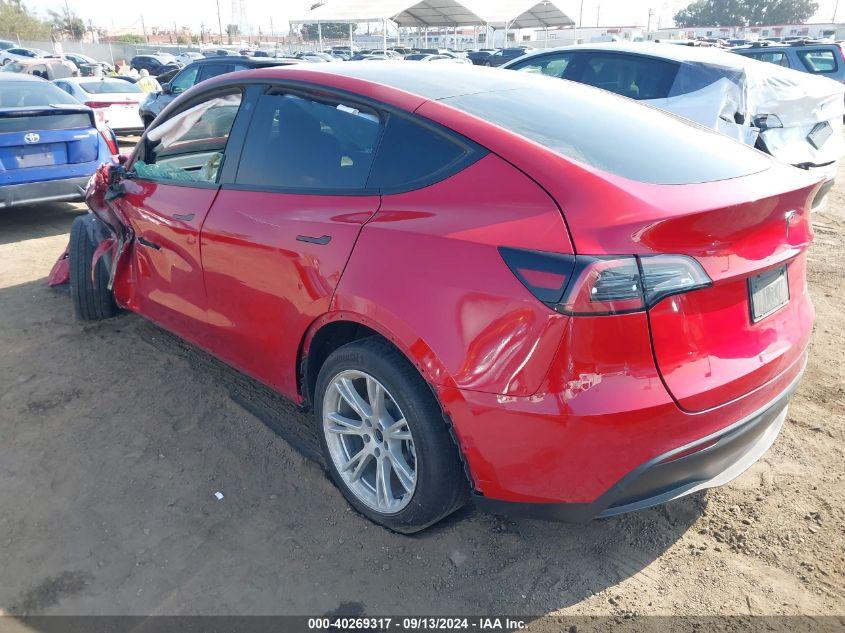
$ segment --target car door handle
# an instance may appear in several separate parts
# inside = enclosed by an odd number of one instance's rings
[[[138,243],[139,243],[147,247],[152,248],[159,251],[161,247],[157,244],[142,237],[138,236],[136,239]]]
[[[180,221],[192,221],[195,216],[195,214],[191,213],[187,214],[174,214],[173,213],[172,218]]]
[[[296,240],[303,242],[316,244],[320,245],[324,245],[328,244],[331,240],[331,236],[327,235],[324,235],[320,237],[316,237],[304,235],[297,235]]]

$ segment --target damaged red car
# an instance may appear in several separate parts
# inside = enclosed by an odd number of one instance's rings
[[[472,498],[479,507],[497,513],[580,521],[642,508],[728,482],[769,449],[785,420],[787,403],[804,369],[814,313],[806,285],[806,253],[812,238],[808,212],[821,185],[816,177],[710,131],[596,88],[503,70],[364,62],[329,69],[299,66],[229,74],[193,87],[164,110],[125,162],[101,168],[88,189],[89,214],[73,224],[68,258],[58,264],[56,280],[68,266],[74,307],[80,319],[103,319],[125,310],[138,313],[312,410],[328,473],[351,505],[372,520],[400,532],[413,532],[436,522]]]

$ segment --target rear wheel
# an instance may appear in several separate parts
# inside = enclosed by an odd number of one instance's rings
[[[92,280],[91,267],[96,245],[90,236],[86,226],[86,215],[75,219],[72,225],[69,252],[69,271],[71,295],[76,318],[82,320],[100,320],[115,316],[118,310],[111,291],[108,287],[109,273],[103,260],[99,260]]]
[[[398,532],[409,533],[421,530],[446,516],[464,504],[468,493],[468,487],[456,447],[450,435],[443,414],[430,389],[412,365],[393,347],[376,336],[345,345],[331,354],[320,370],[314,396],[315,421],[329,472],[333,480],[353,507],[373,521]]]

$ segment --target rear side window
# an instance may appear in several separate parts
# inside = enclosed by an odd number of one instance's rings
[[[232,71],[232,64],[211,63],[202,65],[198,73],[197,79],[197,83],[201,82],[207,79],[227,73]]]
[[[511,69],[559,78],[563,78],[573,56],[573,53],[566,53],[541,56],[520,62],[513,66],[509,67]]]
[[[467,164],[479,154],[474,148],[432,127],[391,113],[389,117],[368,184],[368,189],[377,189],[386,193],[410,190],[431,184],[450,175]]]
[[[378,112],[361,106],[329,100],[317,100],[288,93],[278,92],[263,95],[259,100],[246,136],[235,184],[268,189],[354,191],[364,189],[369,175],[381,130],[381,121]]]
[[[745,56],[758,60],[786,67],[790,66],[786,53],[773,51],[771,52],[763,52],[748,54]]]
[[[809,72],[822,74],[836,72],[838,68],[836,58],[833,51],[828,49],[806,49],[797,51],[799,57],[806,68]]]
[[[587,54],[579,81],[620,95],[639,100],[646,100],[666,98],[674,80],[678,67],[675,63],[648,57],[617,54]]]
[[[624,178],[655,184],[683,184],[730,179],[762,171],[770,167],[770,159],[760,152],[720,134],[667,114],[656,108],[631,102],[606,92],[564,81],[550,81],[523,73],[512,73],[521,78],[520,85],[511,89],[462,95],[441,99],[445,103],[533,141],[567,158]]]

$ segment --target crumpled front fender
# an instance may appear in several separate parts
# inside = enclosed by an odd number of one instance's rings
[[[112,290],[115,277],[125,257],[126,247],[134,239],[134,234],[129,223],[118,206],[112,202],[122,194],[122,188],[119,181],[115,181],[113,170],[120,165],[113,163],[103,163],[91,177],[86,188],[85,200],[92,216],[86,227],[91,241],[97,245],[92,258],[91,269],[92,278],[99,260],[104,260],[109,271],[108,287]],[[69,282],[69,245],[54,265],[48,278],[48,285],[54,286]]]

